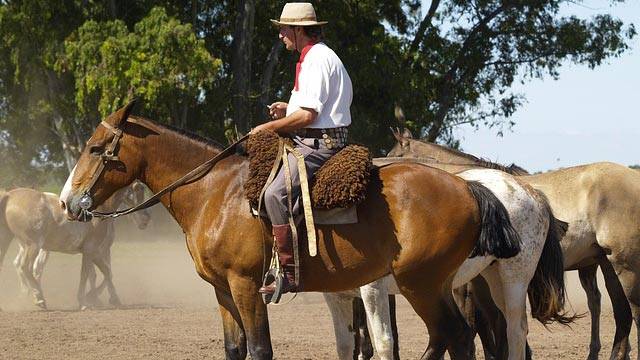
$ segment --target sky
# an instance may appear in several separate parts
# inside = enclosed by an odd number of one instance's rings
[[[466,152],[505,164],[516,163],[531,172],[543,171],[600,161],[610,161],[626,165],[640,164],[640,37],[636,36],[631,43],[631,49],[619,58],[614,58],[592,70],[585,66],[568,64],[560,68],[560,78],[556,81],[549,77],[514,86],[516,91],[524,94],[528,101],[511,117],[516,123],[510,131],[506,130],[503,137],[497,137],[497,130],[482,128],[477,131],[469,126],[462,126],[455,130],[456,137],[461,140],[461,147]],[[563,8],[562,15],[574,14],[580,17],[588,17],[601,13],[609,13],[629,23],[633,22],[640,31],[640,1],[630,0],[623,4],[610,7],[607,0],[585,0],[581,5],[571,4]],[[423,11],[428,8],[430,0],[423,0]]]

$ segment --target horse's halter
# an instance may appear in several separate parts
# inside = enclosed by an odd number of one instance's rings
[[[89,184],[87,188],[84,192],[79,201],[79,206],[82,210],[82,216],[93,215],[89,210],[93,204],[93,200],[91,192],[97,181],[102,174],[109,161],[119,161],[119,159],[115,152],[119,142],[122,137],[123,133],[121,129],[115,127],[103,120],[101,121],[101,125],[108,129],[114,136],[112,140],[105,148],[102,154],[99,155],[100,161],[97,165],[94,171]]]

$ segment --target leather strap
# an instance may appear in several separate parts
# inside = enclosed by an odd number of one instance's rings
[[[209,172],[218,161],[227,156],[233,151],[234,151],[236,146],[247,139],[249,135],[247,134],[209,160],[189,172],[164,188],[142,203],[133,207],[127,209],[104,213],[95,211],[90,213],[95,217],[109,218],[114,218],[153,206],[158,203],[163,195],[181,186],[198,180]]]

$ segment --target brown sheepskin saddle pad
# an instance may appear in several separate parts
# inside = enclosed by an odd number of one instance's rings
[[[345,147],[332,157],[315,173],[310,185],[312,208],[327,210],[339,208],[350,208],[362,202],[365,198],[371,171],[373,166],[369,151],[365,146],[351,144]],[[245,196],[250,202],[252,208],[257,208],[260,194],[269,176],[278,153],[279,136],[274,131],[262,131],[250,136],[247,142],[246,149],[249,156],[249,176],[244,185]]]

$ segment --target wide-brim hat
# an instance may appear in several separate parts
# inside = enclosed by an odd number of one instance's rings
[[[312,4],[310,3],[293,2],[291,3],[286,3],[284,6],[279,20],[270,19],[272,23],[279,26],[285,25],[294,26],[306,26],[323,25],[329,23],[326,21],[317,21],[316,14]]]

